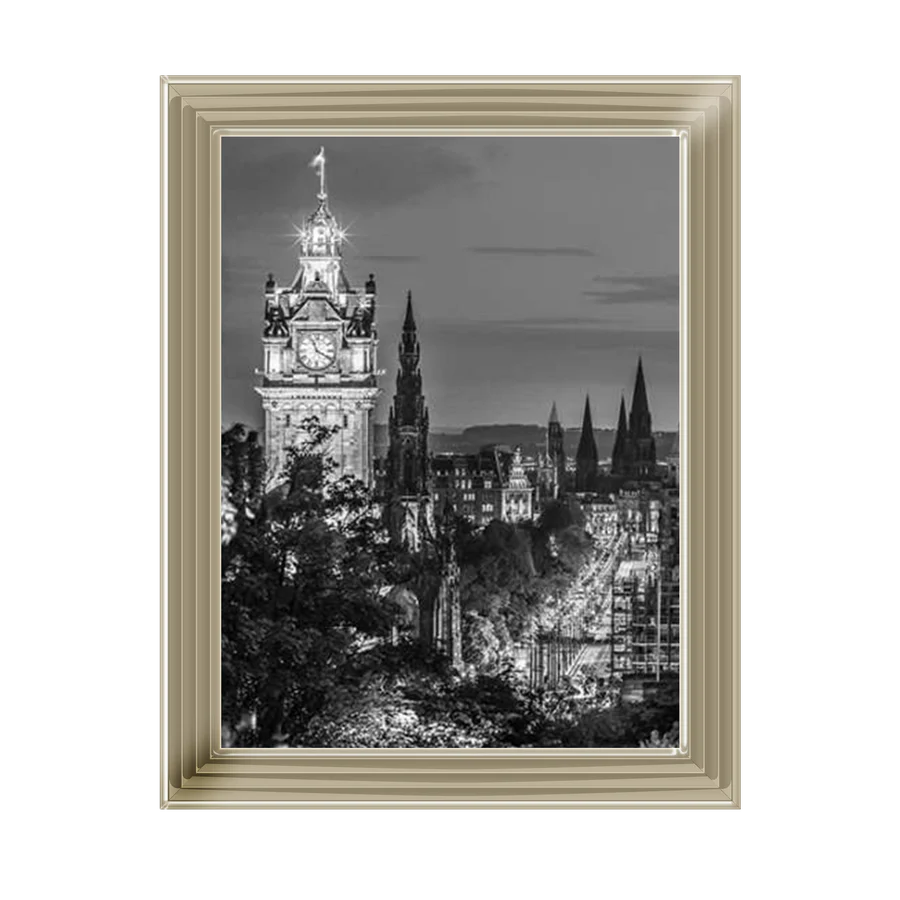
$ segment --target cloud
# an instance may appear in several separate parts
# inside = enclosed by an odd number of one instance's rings
[[[417,200],[420,196],[446,188],[456,191],[473,187],[478,173],[476,165],[468,155],[426,138],[337,138],[227,137],[223,139],[222,158],[223,212],[226,217],[278,213],[296,214],[314,204],[317,180],[308,164],[324,140],[332,209],[350,212],[388,208]]]
[[[416,255],[398,255],[377,254],[361,255],[354,257],[356,260],[393,263],[411,263],[421,261],[424,257]]]
[[[507,247],[499,246],[475,246],[468,248],[470,252],[488,255],[518,255],[544,257],[550,256],[559,257],[592,257],[596,254],[586,248],[576,247],[521,247],[511,246]]]
[[[597,276],[592,280],[602,286],[598,289],[583,291],[583,296],[590,298],[603,305],[652,303],[665,303],[677,305],[679,297],[679,275],[657,276]]]
[[[621,335],[653,332],[666,336],[667,341],[678,329],[677,319],[670,324],[665,318],[654,317],[646,321],[637,321],[632,317],[616,320],[598,315],[589,316],[528,317],[500,320],[432,320],[431,327],[446,335],[468,335],[473,332],[483,335],[491,334],[491,340],[502,340],[501,335],[518,338],[530,332],[539,341],[540,335],[549,332],[565,332],[572,336],[586,335],[586,340],[593,342],[597,340],[597,333],[601,332],[613,341],[621,339]]]
[[[494,140],[488,141],[481,147],[481,156],[486,162],[491,163],[507,159],[510,155],[509,143],[501,141]]]
[[[507,329],[521,330],[526,329],[543,329],[564,330],[568,329],[579,330],[585,328],[605,328],[606,324],[594,317],[582,316],[558,316],[556,317],[535,317],[495,321],[486,324]]]

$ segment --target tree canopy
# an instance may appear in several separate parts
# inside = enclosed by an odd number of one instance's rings
[[[576,517],[563,506],[549,508],[537,523],[515,525],[496,521],[481,529],[461,520],[455,534],[461,571],[464,665],[460,671],[408,632],[410,593],[397,587],[410,582],[411,557],[391,546],[380,509],[362,482],[338,477],[326,450],[334,432],[312,418],[303,423],[305,443],[290,455],[282,477],[272,484],[256,435],[239,425],[222,434],[223,488],[222,600],[222,737],[230,746],[384,747],[626,746],[666,739],[678,717],[677,694],[662,690],[645,704],[624,704],[591,676],[549,687],[529,687],[513,665],[513,650],[548,603],[571,583],[590,552],[590,541]]]

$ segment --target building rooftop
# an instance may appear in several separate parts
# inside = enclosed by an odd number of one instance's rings
[[[649,561],[644,560],[626,560],[621,562],[616,572],[616,579],[642,578],[646,576],[650,567]]]

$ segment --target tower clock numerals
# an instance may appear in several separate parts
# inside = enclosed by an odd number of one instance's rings
[[[311,333],[305,335],[300,339],[298,347],[299,360],[305,367],[315,370],[322,370],[334,362],[336,351],[334,340],[330,335],[322,333]]]

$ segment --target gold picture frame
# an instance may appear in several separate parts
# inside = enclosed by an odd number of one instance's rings
[[[161,804],[164,808],[403,807],[652,807],[739,808],[739,78],[161,78],[161,456]],[[380,750],[236,750],[221,747],[219,715],[220,285],[220,139],[236,134],[673,134],[681,138],[682,154],[681,323],[682,585],[686,663],[682,668],[682,745],[676,749]]]

